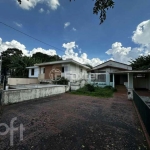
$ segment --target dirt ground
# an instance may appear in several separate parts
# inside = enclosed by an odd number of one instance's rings
[[[14,126],[18,128],[21,123],[25,126],[23,141],[19,141],[19,131],[14,131],[14,146],[10,146],[9,133],[6,135],[0,135],[0,149],[27,150],[84,150],[141,150],[148,149],[147,144],[134,108],[132,102],[132,101],[127,100],[126,93],[121,91],[116,93],[113,98],[100,98],[85,96],[81,96],[69,94],[64,94],[46,98],[38,100],[30,101],[11,105],[3,107],[3,112],[0,123],[5,123],[9,125],[12,118],[17,116],[17,121],[14,122]],[[4,133],[5,128],[1,126],[0,131]]]

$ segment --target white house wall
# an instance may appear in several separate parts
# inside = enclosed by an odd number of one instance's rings
[[[31,71],[32,69],[30,67],[29,72],[29,78],[38,78],[39,72],[39,68],[33,68],[34,70],[34,75],[31,75]]]
[[[62,77],[63,76],[68,79],[72,82],[73,81],[77,81],[83,78],[82,75],[85,75],[86,77],[87,73],[87,69],[84,68],[75,64],[65,64],[61,66],[64,66],[64,73],[62,73]],[[66,65],[68,69],[66,70],[65,71],[65,67]],[[81,71],[82,68],[82,73]]]
[[[41,67],[40,70],[40,74],[43,74],[44,72],[45,67]]]

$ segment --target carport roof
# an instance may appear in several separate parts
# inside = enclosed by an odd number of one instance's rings
[[[131,73],[150,73],[150,70],[130,70],[126,71],[117,71],[111,73],[113,74],[118,74]]]

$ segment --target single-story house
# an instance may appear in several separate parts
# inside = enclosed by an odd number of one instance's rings
[[[133,89],[145,89],[150,90],[150,70],[132,70],[132,67],[129,65],[122,63],[110,60],[108,61],[103,63],[95,67],[91,70],[91,74],[90,83],[96,83],[96,84],[101,86],[110,85],[114,87],[117,85],[125,85],[128,90],[128,98],[131,99],[132,99],[133,95],[132,93]]]
[[[92,69],[87,66],[80,63],[72,59],[69,59],[65,60],[36,64],[31,67],[27,67],[29,70],[29,78],[36,77],[37,77],[39,81],[49,81],[56,80],[62,77],[64,77],[68,79],[72,85],[76,86],[77,87],[72,89],[77,89],[82,86],[86,83],[90,83],[95,84],[99,86],[109,86],[109,85],[114,87],[117,85],[125,85],[128,90],[128,94],[129,98],[132,98],[132,90],[138,88],[144,88],[150,90],[150,70],[136,70],[138,71],[132,70],[132,66],[122,63],[111,60],[105,62],[99,65],[92,68]]]
[[[96,83],[98,85],[103,86],[110,85],[114,87],[115,87],[115,84],[126,84],[127,80],[127,75],[125,74],[119,74],[118,76],[118,74],[114,76],[114,74],[112,73],[119,71],[127,71],[132,70],[132,67],[129,65],[114,61],[110,60],[108,61],[107,61],[97,66],[93,67],[92,71],[91,69],[91,73],[90,76],[91,74],[90,81],[88,82],[92,83]]]
[[[28,77],[30,78],[35,77],[33,78],[37,77],[40,83],[41,82],[48,82],[57,81],[63,77],[69,80],[72,86],[74,85],[75,86],[71,89],[75,89],[74,90],[83,86],[88,78],[89,78],[88,76],[91,69],[87,66],[80,63],[72,59],[68,59],[66,60],[56,61],[43,63],[37,64],[33,65],[35,66],[27,67],[28,70],[29,68],[29,73]]]

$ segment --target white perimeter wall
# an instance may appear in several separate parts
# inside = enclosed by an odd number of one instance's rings
[[[38,88],[26,89],[22,89],[3,91],[2,94],[2,100],[1,98],[2,105],[6,105],[8,104],[20,102],[28,100],[34,100],[32,99],[42,98],[53,95],[60,94],[64,93],[69,90],[68,86],[54,86],[50,87],[46,87]]]
[[[31,79],[33,78],[8,78],[8,84],[11,85],[25,84],[35,84],[39,83],[38,79],[36,78]]]

